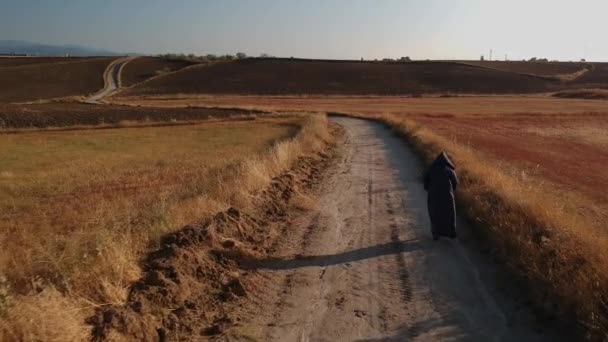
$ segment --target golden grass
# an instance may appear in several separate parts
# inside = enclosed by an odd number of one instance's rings
[[[2,250],[0,254],[1,279],[0,290],[0,340],[39,340],[58,341],[81,340],[90,333],[83,319],[97,306],[124,302],[130,283],[139,277],[138,260],[150,248],[154,248],[159,237],[188,223],[196,222],[230,206],[249,208],[254,193],[268,184],[271,178],[291,166],[299,156],[321,149],[329,136],[325,117],[297,117],[266,119],[245,122],[226,122],[174,127],[128,128],[91,131],[47,132],[0,135],[0,159],[0,218]]]
[[[455,141],[437,134],[419,125],[413,120],[393,115],[375,116],[406,137],[426,160],[430,161],[442,150],[447,150],[456,162],[462,184],[458,192],[458,200],[467,215],[475,221],[481,234],[489,240],[508,263],[527,278],[533,286],[537,303],[567,318],[572,313],[592,336],[605,336],[608,331],[608,255],[605,251],[608,244],[608,234],[605,230],[604,223],[596,221],[593,216],[586,216],[585,211],[581,211],[571,197],[521,178],[505,173],[474,150]]]
[[[302,111],[350,113],[373,115],[380,113],[418,115],[448,115],[452,116],[465,115],[510,115],[522,113],[528,115],[537,113],[548,114],[557,114],[604,113],[608,111],[608,103],[601,101],[590,101],[578,99],[559,99],[548,96],[475,96],[451,97],[444,98],[434,97],[413,98],[394,96],[251,96],[225,95],[172,95],[168,96],[127,97],[111,98],[114,103],[158,107],[176,107],[199,106],[257,109],[273,111],[284,111],[289,110]]]
[[[593,124],[587,124],[583,122],[579,126],[573,127],[532,127],[526,128],[526,131],[535,134],[546,137],[558,137],[567,139],[600,147],[608,147],[608,132],[605,128],[592,125]]]

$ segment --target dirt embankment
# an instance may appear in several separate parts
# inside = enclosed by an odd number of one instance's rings
[[[123,123],[133,124],[140,123],[173,123],[216,118],[220,119],[235,116],[263,115],[265,112],[254,110],[238,109],[190,107],[186,108],[162,108],[109,105],[102,106],[79,103],[46,103],[44,104],[20,105],[0,105],[0,129],[46,128],[53,127],[88,126],[119,125]]]
[[[282,59],[247,59],[237,61],[190,68],[155,79],[123,92],[124,96],[201,93],[212,94],[243,94],[276,95],[320,94],[327,95],[405,95],[429,93],[477,93],[481,94],[542,92],[554,87],[557,83],[539,78],[458,63],[442,62],[378,63],[370,62],[298,60]]]
[[[88,322],[93,325],[93,337],[102,340],[119,336],[132,340],[197,340],[222,333],[225,329],[239,322],[238,306],[256,286],[255,280],[250,279],[249,274],[239,269],[239,262],[246,259],[261,258],[278,237],[291,227],[291,211],[306,202],[306,192],[315,187],[332,157],[324,151],[309,157],[300,158],[294,168],[275,178],[268,187],[257,196],[255,209],[247,212],[231,208],[202,223],[187,226],[177,232],[164,237],[161,241],[159,249],[149,254],[143,263],[144,276],[132,286],[126,305],[101,308]]]
[[[0,102],[27,102],[62,97],[87,95],[95,92],[104,87],[103,75],[106,68],[115,58],[111,57],[100,57],[98,58],[44,59],[40,61],[31,59],[31,63],[15,66],[0,67]]]

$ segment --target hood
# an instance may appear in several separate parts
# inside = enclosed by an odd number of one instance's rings
[[[446,152],[442,151],[435,160],[433,164],[440,166],[448,167],[452,169],[456,169],[454,165],[448,156]]]

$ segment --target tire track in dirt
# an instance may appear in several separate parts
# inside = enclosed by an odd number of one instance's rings
[[[84,100],[85,103],[98,104],[100,100],[110,95],[122,87],[121,77],[122,71],[126,65],[128,63],[139,57],[134,56],[130,56],[117,59],[110,63],[104,72],[103,76],[104,82],[104,88],[100,90],[96,93],[90,96]]]

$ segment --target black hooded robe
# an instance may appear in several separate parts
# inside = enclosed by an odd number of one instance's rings
[[[454,193],[458,184],[458,179],[455,171],[455,167],[448,157],[446,153],[442,152],[432,164],[426,173],[424,179],[424,187],[428,194],[427,204],[431,223],[431,229],[434,240],[441,236],[456,237],[456,215]]]

